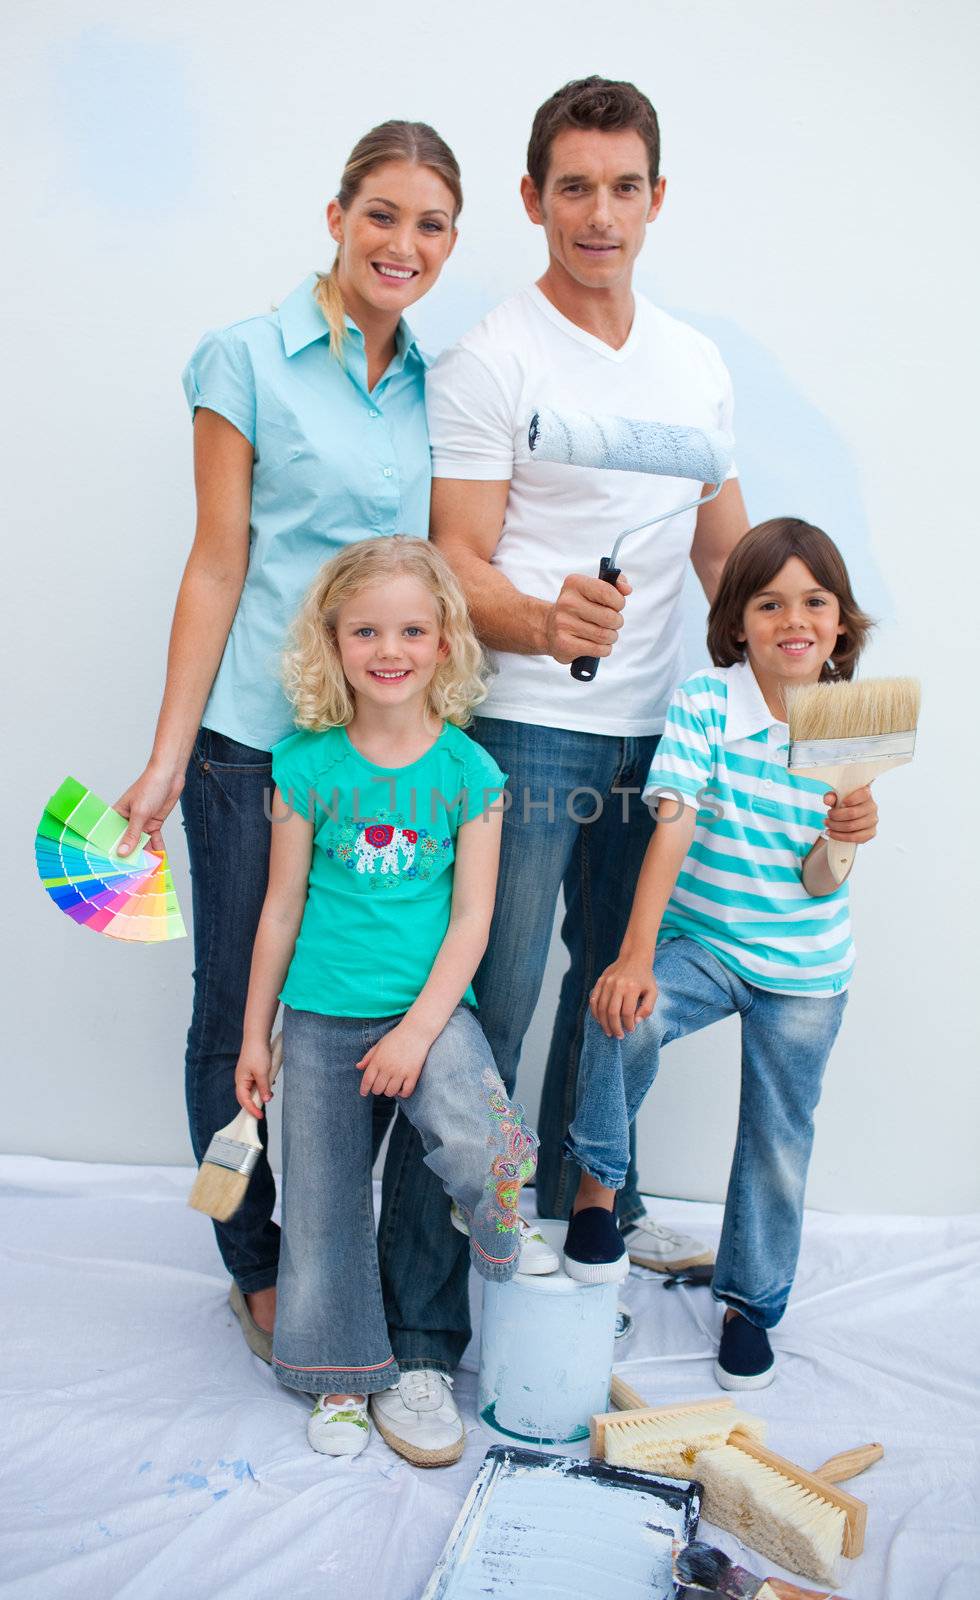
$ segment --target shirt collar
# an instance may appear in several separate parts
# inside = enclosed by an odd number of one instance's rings
[[[783,725],[783,720],[773,715],[766,702],[750,664],[746,660],[725,669],[727,688],[727,709],[723,741],[726,745],[749,737],[765,729]]]
[[[320,274],[313,272],[281,302],[278,313],[286,357],[291,357],[319,339],[329,340],[329,329],[322,311],[315,297],[315,292]],[[396,356],[390,374],[400,370],[410,360],[418,361],[425,369],[431,363],[420,349],[408,324],[402,318],[396,331]],[[357,345],[363,347],[363,334],[348,316],[345,320],[349,335]]]

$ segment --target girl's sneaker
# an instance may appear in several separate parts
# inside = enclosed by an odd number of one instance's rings
[[[319,1397],[307,1427],[308,1441],[312,1448],[320,1453],[339,1456],[356,1456],[368,1443],[371,1429],[366,1396],[345,1398],[338,1402],[332,1402],[324,1395]]]
[[[525,1275],[545,1275],[557,1271],[560,1264],[558,1255],[547,1242],[539,1229],[529,1222],[521,1215],[518,1221],[520,1252],[518,1271]],[[450,1218],[454,1228],[467,1237],[470,1233],[470,1228],[464,1213],[456,1202],[451,1201]]]

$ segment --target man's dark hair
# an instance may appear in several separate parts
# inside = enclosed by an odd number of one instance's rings
[[[636,130],[647,147],[650,182],[652,187],[659,177],[660,133],[656,111],[648,98],[630,82],[608,80],[594,75],[567,84],[540,106],[534,117],[527,155],[527,170],[539,193],[543,192],[554,138],[565,128],[597,129],[603,131]]]

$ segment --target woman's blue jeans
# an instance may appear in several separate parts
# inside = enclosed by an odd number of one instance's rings
[[[356,1062],[401,1020],[399,1016],[365,1019],[321,1015],[285,1007],[283,1037],[283,1227],[274,1340],[274,1368],[279,1379],[291,1388],[317,1393],[376,1391],[398,1382],[399,1372],[389,1340],[379,1277],[372,1193],[372,1096],[362,1096]],[[469,1224],[469,1256],[479,1275],[492,1281],[507,1281],[517,1269],[519,1253],[517,1202],[521,1185],[534,1174],[537,1139],[523,1124],[523,1111],[509,1103],[484,1034],[469,1007],[458,1006],[430,1049],[414,1092],[398,1102],[399,1112],[421,1138],[427,1169],[461,1208]],[[439,1241],[422,1239],[410,1264],[415,1272],[425,1271],[426,1252]],[[448,1214],[444,1211],[439,1227],[450,1230]]]
[[[541,1142],[535,1193],[541,1216],[567,1216],[577,1186],[578,1170],[562,1156],[563,1138],[574,1112],[580,1048],[590,988],[618,952],[654,820],[640,798],[658,738],[620,738],[478,717],[473,734],[509,775],[510,808],[505,815],[495,910],[488,948],[474,981],[480,1021],[509,1094],[514,1090],[522,1044],[540,994],[559,892],[564,891],[565,911],[561,932],[571,962],[562,982],[543,1086],[538,1126]],[[393,1347],[403,1368],[430,1367],[450,1372],[457,1364],[470,1337],[467,1263],[462,1241],[439,1224],[447,1209],[441,1188],[423,1164],[420,1144],[411,1127],[401,1118],[394,1127],[385,1165],[379,1247],[384,1295]],[[633,1166],[616,1212],[622,1227],[645,1214]]]
[[[712,1286],[714,1297],[739,1310],[753,1324],[768,1329],[781,1319],[791,1289],[799,1252],[806,1179],[813,1138],[813,1119],[826,1063],[840,1026],[848,995],[818,997],[770,992],[744,982],[698,942],[679,937],[659,946],[653,967],[659,993],[653,1013],[621,1040],[607,1037],[589,1014],[580,1064],[576,1113],[566,1140],[566,1155],[605,1187],[620,1189],[628,1172],[630,1126],[658,1072],[661,1047],[737,1012],[742,1020],[741,1092],[737,1135]]]
[[[267,885],[271,827],[271,761],[269,752],[241,744],[206,728],[201,728],[188,766],[181,802],[191,872],[194,956],[194,999],[185,1060],[185,1088],[194,1159],[202,1161],[214,1133],[238,1114],[233,1078],[241,1045],[243,1020],[253,944]],[[275,1285],[279,1255],[279,1227],[271,1220],[275,1203],[274,1179],[264,1152],[253,1172],[241,1207],[228,1222],[213,1224],[225,1267],[245,1294]],[[394,1111],[393,1103],[379,1096],[375,1103],[374,1142],[379,1146]],[[264,1147],[267,1136],[265,1118],[258,1124]]]

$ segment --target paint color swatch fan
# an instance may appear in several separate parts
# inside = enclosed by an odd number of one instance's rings
[[[148,836],[143,833],[130,856],[120,857],[115,853],[128,821],[75,779],[68,777],[48,801],[38,827],[34,850],[41,882],[54,903],[73,920],[109,937],[136,942],[158,942],[183,937],[186,933],[166,855],[147,850]]]

